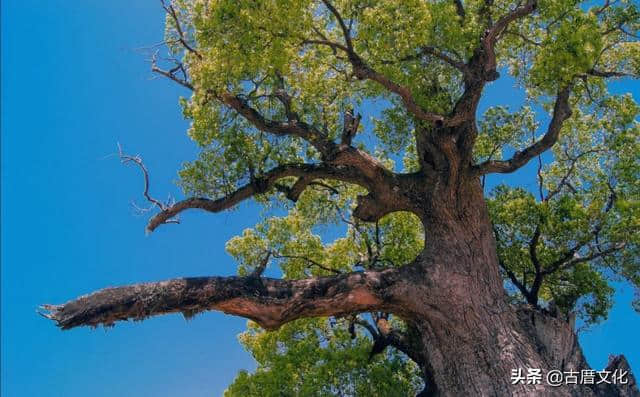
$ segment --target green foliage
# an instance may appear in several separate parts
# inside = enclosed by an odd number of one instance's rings
[[[382,219],[376,224],[363,223],[345,214],[345,208],[353,208],[356,195],[362,193],[362,189],[326,181],[331,190],[323,186],[307,189],[286,216],[268,218],[252,229],[246,229],[241,236],[234,237],[227,244],[227,250],[239,263],[239,274],[249,274],[268,251],[272,252],[284,277],[294,279],[369,268],[397,266],[410,262],[418,255],[424,244],[424,236],[421,222],[415,215],[403,212],[390,214]],[[322,233],[337,233],[344,232],[344,236],[328,242],[322,240]],[[333,190],[339,192],[337,199]]]
[[[352,218],[346,219],[342,208],[352,206],[356,195],[362,190],[347,186],[326,184],[340,193],[336,199],[334,192],[324,187],[306,190],[292,209],[284,217],[271,217],[227,242],[227,251],[240,263],[238,274],[245,275],[251,272],[269,250],[273,258],[284,278],[300,278],[379,267],[398,266],[409,262],[417,256],[424,244],[421,222],[414,215],[407,213],[390,214],[379,221],[378,225],[362,224]],[[299,320],[287,324],[277,331],[265,332],[250,322],[248,331],[240,335],[240,341],[256,360],[258,367],[254,373],[240,372],[225,394],[230,396],[313,395],[334,395],[338,389],[343,395],[400,396],[415,394],[420,388],[421,381],[415,364],[393,349],[368,361],[372,341],[361,328],[357,327],[357,337],[352,340],[348,330],[348,320],[329,321],[325,318]],[[318,233],[328,226],[337,232],[346,227],[345,236],[326,243]]]
[[[636,121],[640,110],[629,96],[607,98],[596,106],[576,111],[565,127],[559,143],[553,149],[554,161],[542,167],[539,174],[541,199],[525,189],[500,186],[494,190],[489,200],[489,207],[498,239],[498,251],[504,266],[513,272],[521,282],[531,285],[535,274],[535,268],[530,255],[530,245],[537,227],[540,231],[540,238],[535,247],[542,269],[554,269],[559,260],[566,263],[544,279],[540,297],[547,301],[553,300],[563,311],[577,311],[587,323],[595,323],[605,318],[612,304],[613,290],[606,280],[626,279],[636,288],[640,287],[639,235],[640,231],[640,160],[640,124]]]
[[[502,158],[502,152],[504,148],[509,148],[520,149],[531,143],[531,138],[537,129],[538,124],[535,119],[535,115],[531,108],[525,106],[517,112],[510,113],[507,107],[503,106],[490,107],[485,113],[479,125],[479,135],[474,150],[474,154],[477,161],[483,161],[498,158]]]
[[[552,93],[560,86],[564,85],[574,78],[592,69],[604,71],[615,71],[636,76],[640,74],[640,43],[627,33],[637,32],[640,20],[637,3],[629,0],[622,0],[614,6],[590,5],[572,0],[539,1],[538,13],[508,28],[500,47],[502,64],[509,67],[510,73],[519,79],[533,96],[537,96],[544,93]],[[589,84],[598,85],[602,83],[602,79],[590,79]]]
[[[535,13],[509,25],[500,35],[496,61],[527,91],[527,105],[513,112],[503,105],[490,108],[479,121],[473,156],[475,161],[499,159],[532,144],[543,132],[540,109],[551,112],[553,95],[571,81],[573,115],[565,124],[549,161],[545,161],[539,172],[540,186],[528,190],[505,186],[496,188],[487,200],[498,239],[498,253],[504,267],[526,286],[531,287],[536,270],[531,255],[531,242],[537,230],[540,238],[534,246],[541,271],[551,270],[541,284],[540,299],[554,302],[562,311],[576,311],[588,324],[603,320],[612,304],[611,280],[623,279],[640,288],[640,181],[638,107],[630,96],[611,96],[603,79],[592,71],[640,75],[640,43],[634,38],[640,26],[640,12],[633,0],[622,0],[605,6],[568,0],[540,0]],[[309,143],[297,137],[265,134],[215,99],[215,92],[222,90],[238,95],[268,120],[286,120],[289,112],[333,139],[341,135],[344,110],[352,108],[365,116],[355,144],[373,154],[391,170],[397,161],[405,172],[419,171],[415,134],[419,123],[409,115],[400,99],[373,81],[356,79],[347,55],[319,40],[345,44],[338,20],[320,0],[174,0],[173,5],[181,27],[168,14],[165,38],[173,57],[179,57],[195,93],[181,102],[185,118],[192,122],[187,135],[202,149],[198,159],[184,164],[179,181],[186,194],[219,199],[278,165],[301,163],[317,164],[321,156]],[[239,263],[238,274],[247,275],[271,252],[269,271],[296,278],[401,265],[414,259],[423,247],[425,235],[417,217],[404,213],[390,214],[375,224],[358,223],[350,214],[362,189],[329,180],[309,187],[292,207],[274,188],[257,198],[263,203],[278,202],[287,214],[270,217],[227,243],[227,250]],[[496,22],[523,2],[464,0],[465,18],[458,16],[454,1],[336,0],[332,2],[352,29],[354,50],[374,69],[408,90],[424,110],[444,114],[451,112],[464,87],[461,72],[436,57],[419,54],[428,45],[457,61],[465,62],[476,52],[487,23]],[[241,372],[225,394],[230,396],[277,395],[334,395],[337,389],[348,395],[408,395],[418,387],[416,368],[392,349],[368,362],[369,338],[358,328],[356,339],[351,339],[345,320],[312,319],[295,321],[274,332],[262,332],[253,324],[239,339],[259,363],[255,373]],[[275,92],[286,91],[293,97],[289,110]],[[196,51],[185,50],[180,40],[188,42]],[[381,106],[373,117],[365,110]],[[295,180],[290,178],[281,183],[291,188]],[[373,133],[375,141],[361,137]]]
[[[597,19],[593,14],[585,14],[577,9],[573,12],[566,14],[557,24],[554,34],[546,37],[543,42],[542,48],[536,55],[531,71],[532,82],[540,87],[550,91],[555,87],[565,85],[572,79],[574,74],[584,73],[593,68],[598,55],[602,49],[602,40]]]
[[[345,320],[333,322],[323,318],[299,320],[286,325],[276,332],[265,332],[249,321],[248,330],[239,336],[241,342],[252,354],[258,365],[257,370],[253,373],[241,371],[225,393],[225,397],[240,396],[244,397],[281,396],[332,396],[338,394],[346,396],[402,396],[413,395],[421,389],[421,385],[417,366],[405,357],[391,350],[370,360],[371,339],[359,331],[353,340]]]

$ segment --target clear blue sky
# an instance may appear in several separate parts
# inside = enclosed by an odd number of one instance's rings
[[[235,338],[245,328],[246,320],[209,312],[188,322],[178,315],[153,318],[141,323],[123,323],[108,331],[84,329],[62,332],[34,312],[40,303],[59,303],[103,287],[175,277],[235,273],[235,265],[224,251],[225,241],[258,221],[258,209],[248,203],[233,211],[215,215],[192,212],[184,215],[182,225],[167,225],[148,237],[143,233],[147,218],[134,215],[129,201],[139,199],[142,186],[138,169],[121,166],[113,155],[119,141],[129,152],[142,154],[152,174],[152,191],[159,196],[180,193],[174,184],[181,162],[192,159],[198,151],[185,135],[187,124],[182,118],[176,99],[186,93],[166,80],[153,79],[143,47],[161,41],[164,17],[158,1],[64,1],[7,0],[2,2],[2,396],[103,396],[124,395],[147,396],[219,396],[240,368],[253,369],[253,362]],[[636,371],[640,371],[640,345],[632,343],[640,326],[640,317],[630,309],[631,289],[617,295],[618,300],[609,321],[581,337],[589,362],[600,369],[610,353],[625,353]],[[502,81],[490,87],[490,101],[513,103],[508,81]],[[631,89],[638,100],[639,84],[616,85],[617,91]],[[526,170],[513,177],[527,185],[531,174]]]

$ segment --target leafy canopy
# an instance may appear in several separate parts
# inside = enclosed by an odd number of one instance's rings
[[[194,90],[190,98],[180,100],[186,118],[192,122],[188,134],[201,148],[201,154],[180,171],[180,183],[186,194],[219,199],[275,168],[287,164],[317,164],[324,158],[318,134],[331,141],[339,138],[349,115],[364,114],[353,145],[370,153],[390,170],[412,173],[421,170],[416,150],[416,136],[425,123],[409,111],[405,99],[381,80],[405,87],[419,108],[438,115],[451,113],[465,88],[462,65],[476,54],[486,28],[522,7],[522,2],[472,0],[460,1],[286,0],[177,0],[167,5],[166,42],[170,50],[170,68],[159,72]],[[634,1],[579,2],[574,0],[539,0],[531,12],[520,16],[500,31],[495,49],[498,71],[511,76],[526,95],[526,105],[516,110],[500,104],[477,116],[477,134],[472,157],[478,163],[509,157],[541,139],[558,89],[571,85],[570,114],[550,155],[537,159],[537,182],[524,188],[500,185],[487,195],[506,290],[514,299],[542,306],[551,303],[563,312],[576,312],[587,325],[605,319],[612,304],[612,280],[622,279],[640,287],[640,183],[640,141],[639,108],[630,95],[611,95],[606,78],[637,76],[640,72],[640,13]],[[297,179],[288,176],[256,198],[270,209],[273,204],[285,209],[286,215],[270,217],[227,243],[227,251],[239,261],[239,274],[248,274],[265,261],[289,279],[401,265],[411,261],[430,240],[415,215],[395,212],[370,225],[351,216],[360,187],[328,179],[315,182],[292,204],[286,201]],[[374,327],[383,314],[373,314],[369,323],[366,317],[300,320],[268,334],[251,325],[239,339],[259,363],[255,373],[241,372],[226,393],[230,395],[330,395],[338,389],[349,395],[387,395],[385,391],[418,390],[416,369],[406,357],[393,350],[368,358],[372,335],[364,324]],[[284,133],[268,123],[295,119],[314,128],[308,135]],[[382,78],[359,74],[351,50]],[[398,319],[390,319],[398,327],[404,327]]]

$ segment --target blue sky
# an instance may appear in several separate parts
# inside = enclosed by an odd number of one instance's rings
[[[186,93],[170,82],[154,78],[149,70],[148,53],[141,48],[161,41],[164,17],[157,1],[13,1],[2,1],[2,354],[2,396],[103,396],[124,395],[147,396],[219,396],[240,368],[253,369],[252,359],[237,342],[236,335],[244,329],[246,320],[210,312],[186,322],[180,315],[157,317],[141,323],[123,323],[110,330],[77,329],[63,333],[34,312],[41,303],[59,303],[103,287],[184,276],[234,274],[236,265],[224,251],[225,241],[260,219],[257,208],[247,203],[232,211],[215,215],[193,212],[184,214],[182,225],[165,225],[149,237],[143,233],[147,218],[133,213],[130,200],[139,199],[142,187],[139,170],[121,166],[114,156],[117,141],[131,154],[141,153],[152,174],[152,193],[164,198],[167,193],[180,196],[174,180],[182,161],[193,159],[198,150],[185,135],[186,127],[176,99]],[[640,346],[629,344],[640,325],[640,317],[630,309],[631,289],[619,292],[610,320],[581,337],[588,360],[599,369],[606,363],[608,353],[625,353],[637,372],[640,367]],[[508,80],[490,87],[491,101],[513,103]],[[638,100],[639,84],[617,85],[616,90],[632,90]],[[526,170],[514,177],[528,184],[530,172]]]

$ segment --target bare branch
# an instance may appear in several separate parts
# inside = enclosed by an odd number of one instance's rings
[[[180,70],[184,71],[182,64],[178,64],[177,66],[170,70],[166,70],[160,69],[157,65],[157,52],[153,56],[151,61],[152,65],[151,70],[155,73],[159,74],[172,80],[186,88],[190,90],[194,89],[193,85],[186,80],[187,79],[182,79],[175,75],[176,72]]]
[[[368,271],[334,276],[295,280],[249,277],[208,277],[184,278],[105,289],[78,298],[61,305],[43,305],[42,309],[49,311],[44,316],[56,322],[59,327],[66,329],[82,326],[114,325],[115,321],[142,320],[151,316],[181,312],[188,318],[203,311],[216,310],[254,320],[266,329],[275,329],[288,322],[299,318],[325,316],[338,316],[368,311],[392,309],[390,296],[397,294],[398,284],[402,282],[398,268],[379,272]]]
[[[149,173],[140,156],[133,156],[125,154],[124,153],[120,144],[118,142],[118,154],[122,164],[135,163],[139,167],[143,174],[144,182],[143,197],[153,205],[162,211],[166,211],[169,207],[169,203],[164,203],[152,197],[149,192],[150,185],[149,180]],[[161,223],[179,223],[179,220],[173,217],[168,218]]]
[[[178,33],[178,39],[183,46],[186,50],[192,53],[200,59],[202,59],[202,55],[191,46],[186,40],[184,32],[182,28],[176,11],[172,4],[167,5],[165,0],[161,0],[161,3],[164,10],[171,16],[174,21],[177,33]]]
[[[210,212],[219,212],[229,208],[257,194],[264,193],[275,186],[276,182],[280,179],[288,176],[311,177],[322,179],[335,179],[367,186],[368,182],[363,178],[357,169],[346,166],[314,165],[310,164],[293,164],[279,166],[259,177],[228,195],[218,199],[198,198],[190,198],[179,202],[165,209],[150,219],[146,231],[151,232],[167,220],[172,218],[181,212],[188,209],[200,209]]]

